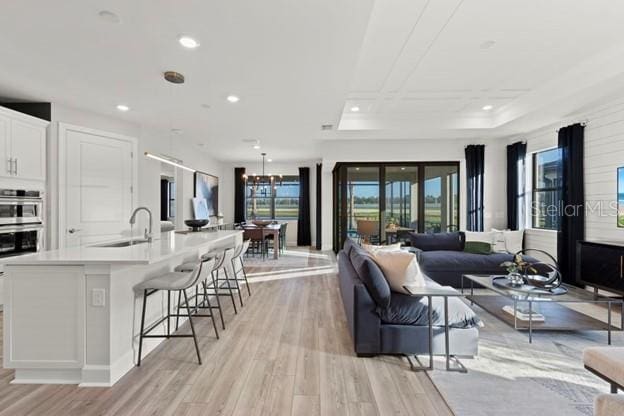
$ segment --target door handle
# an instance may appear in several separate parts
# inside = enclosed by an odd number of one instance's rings
[[[73,234],[77,232],[81,231],[81,229],[71,228],[67,230],[69,232],[67,233]]]
[[[621,255],[620,258],[620,279],[624,279],[624,255]]]

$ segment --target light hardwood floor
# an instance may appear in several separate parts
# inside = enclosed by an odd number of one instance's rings
[[[227,330],[221,332],[221,340],[215,340],[208,317],[196,320],[204,364],[198,366],[191,339],[173,339],[165,342],[146,357],[140,368],[135,368],[111,388],[81,388],[65,385],[10,385],[12,370],[0,369],[0,416],[37,415],[282,415],[399,415],[422,416],[453,415],[426,374],[411,372],[406,360],[396,357],[359,358],[353,353],[351,340],[346,324],[335,273],[324,274],[323,267],[335,261],[330,253],[325,259],[298,251],[294,259],[287,256],[278,261],[250,261],[249,271],[262,276],[263,281],[251,284],[252,296],[243,298],[245,305],[236,316],[225,298]],[[307,269],[313,271],[305,277],[293,277]],[[283,278],[270,281],[271,271]],[[186,324],[181,330],[190,330]]]

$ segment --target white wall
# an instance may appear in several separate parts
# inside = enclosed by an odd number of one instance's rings
[[[585,130],[585,195],[588,206],[598,205],[602,210],[586,211],[586,239],[591,240],[603,240],[624,241],[624,228],[618,228],[616,224],[617,182],[617,168],[624,165],[624,98],[620,98],[575,115],[555,125],[548,126],[508,140],[508,144],[522,139],[527,142],[527,154],[557,146],[557,128],[581,121],[589,120]],[[556,256],[556,232],[552,231],[526,229],[526,247],[546,250]],[[504,185],[505,179],[503,174],[499,179]]]
[[[323,203],[322,220],[322,235],[323,249],[328,250],[332,248],[332,231],[333,227],[332,214],[332,170],[337,162],[365,162],[369,161],[392,162],[405,161],[410,162],[445,161],[460,162],[460,228],[465,230],[466,222],[466,189],[465,146],[472,144],[485,144],[484,201],[484,229],[499,228],[506,224],[505,200],[504,190],[505,182],[501,183],[497,178],[501,172],[505,172],[506,158],[500,158],[500,153],[504,151],[506,143],[501,140],[387,140],[380,141],[365,140],[345,140],[341,141],[327,141],[323,143],[323,181],[322,185],[323,201],[329,201]]]
[[[48,249],[56,248],[58,239],[58,180],[58,123],[61,122],[138,138],[138,152],[136,156],[138,163],[138,205],[150,208],[154,215],[154,227],[155,235],[159,235],[160,187],[161,162],[143,157],[145,151],[156,153],[164,153],[182,160],[186,165],[217,176],[222,176],[222,164],[190,144],[182,137],[176,136],[172,139],[169,132],[155,129],[122,120],[60,105],[52,104],[52,123],[49,131],[48,144],[48,182],[47,203],[48,211],[47,221],[48,225],[47,242]],[[182,228],[184,219],[192,218],[193,173],[177,168],[178,204],[177,226]],[[147,220],[141,215],[136,231],[146,226]]]
[[[310,207],[311,237],[312,245],[315,246],[316,231],[316,161],[301,161],[297,162],[290,162],[280,163],[274,162],[265,164],[265,171],[267,174],[282,175],[299,175],[299,167],[308,167],[310,170]],[[254,162],[230,162],[224,166],[224,172],[220,193],[224,197],[219,199],[222,203],[224,218],[225,222],[232,222],[234,213],[234,168],[239,167],[245,168],[247,174],[256,173],[260,174],[262,172],[261,159]],[[295,246],[297,242],[297,220],[289,220],[288,223],[286,239],[287,245]]]

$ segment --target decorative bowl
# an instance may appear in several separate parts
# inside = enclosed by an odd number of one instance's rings
[[[272,220],[253,220],[252,223],[257,226],[260,227],[266,227],[266,226],[271,224],[272,222]]]
[[[190,220],[185,220],[185,225],[189,226],[192,230],[193,231],[200,231],[201,227],[202,227],[209,224],[210,220],[208,219],[188,219]]]

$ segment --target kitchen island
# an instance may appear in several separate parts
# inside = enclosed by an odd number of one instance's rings
[[[50,383],[79,384],[83,386],[111,386],[135,365],[141,316],[142,293],[134,289],[139,283],[173,269],[183,262],[198,260],[201,255],[213,249],[231,247],[242,242],[242,231],[215,231],[184,234],[172,232],[163,233],[151,243],[144,242],[124,247],[95,245],[40,252],[36,254],[18,257],[6,262],[4,300],[4,367],[16,369],[13,383]],[[146,322],[155,321],[166,313],[167,303],[165,293],[149,296]],[[144,357],[163,340],[151,338],[144,340],[143,353]],[[165,333],[165,323],[153,333]]]

